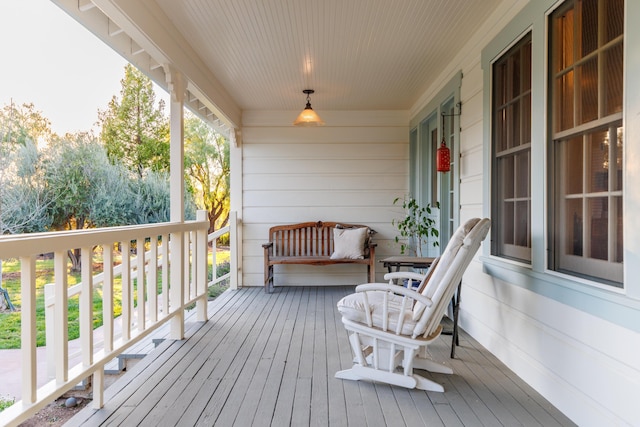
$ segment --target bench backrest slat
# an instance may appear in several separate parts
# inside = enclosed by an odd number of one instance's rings
[[[331,255],[334,249],[333,236],[333,230],[337,225],[341,225],[347,228],[368,227],[364,225],[335,222],[317,221],[319,222],[311,222],[295,224],[282,225],[271,227],[269,231],[269,241],[273,243],[273,255],[283,257],[307,257],[320,256],[327,257]]]

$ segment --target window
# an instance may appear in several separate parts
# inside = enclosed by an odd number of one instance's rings
[[[550,116],[552,175],[551,184],[550,217],[552,221],[550,263],[552,269],[618,286],[622,284],[623,243],[622,176],[624,132],[622,126],[623,72],[623,24],[624,0],[575,0],[566,2],[550,17],[550,57],[549,66]]]
[[[531,96],[531,34],[529,33],[494,63],[492,75],[493,79],[492,110],[493,117],[492,146],[493,167],[492,172],[493,199],[492,210],[493,223],[492,254],[530,263],[531,259]]]

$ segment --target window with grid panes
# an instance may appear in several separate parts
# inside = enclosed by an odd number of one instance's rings
[[[492,144],[493,154],[492,183],[493,189],[492,220],[492,254],[529,263],[531,259],[531,82],[531,34],[529,33],[493,64],[493,100],[492,109],[493,119]]]
[[[551,146],[550,151],[552,162],[550,213],[552,225],[550,232],[550,267],[555,270],[621,287],[623,270],[623,210],[622,177],[624,133],[622,124],[623,76],[623,42],[624,0],[574,0],[564,2],[550,17],[549,73]]]

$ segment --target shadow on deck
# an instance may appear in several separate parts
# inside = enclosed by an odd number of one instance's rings
[[[194,324],[187,328],[187,338],[181,341],[166,340],[107,390],[104,409],[97,410],[87,407],[65,425],[113,425],[188,426],[196,425],[249,426],[317,425],[326,426],[380,426],[389,425],[467,426],[526,425],[563,426],[574,424],[462,330],[455,359],[449,359],[450,336],[442,336],[430,349],[433,359],[451,364],[454,375],[425,374],[444,385],[445,393],[409,390],[387,385],[334,379],[335,372],[350,366],[352,358],[347,337],[335,303],[354,288],[342,287],[277,288],[273,294],[265,294],[261,288],[248,288],[224,293],[209,305],[210,322]]]

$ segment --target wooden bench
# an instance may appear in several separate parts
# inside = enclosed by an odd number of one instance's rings
[[[292,265],[314,265],[318,266],[338,264],[362,264],[367,265],[367,280],[375,283],[375,250],[376,244],[372,243],[371,236],[374,232],[365,225],[319,221],[277,226],[269,228],[269,242],[262,245],[264,249],[264,286],[266,292],[270,292],[274,285],[274,266],[287,264]],[[331,258],[335,250],[334,231],[336,227],[340,229],[349,230],[366,228],[368,231],[362,248],[363,258]]]

